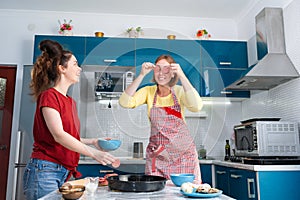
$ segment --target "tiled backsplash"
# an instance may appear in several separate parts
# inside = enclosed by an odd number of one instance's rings
[[[259,91],[253,92],[250,99],[242,101],[234,101],[229,104],[222,103],[222,100],[208,105],[204,105],[203,111],[208,115],[205,117],[187,117],[186,122],[193,137],[198,150],[203,143],[207,151],[207,156],[215,158],[222,159],[224,155],[224,147],[226,139],[230,139],[233,133],[233,126],[240,123],[240,120],[256,117],[279,117],[285,120],[300,122],[300,104],[297,102],[300,102],[300,80],[296,79],[268,91]],[[133,142],[143,142],[144,152],[147,145],[150,132],[149,122],[145,105],[134,109],[125,109],[119,106],[118,100],[105,100],[95,101],[93,87],[84,85],[79,86],[85,88],[84,92],[80,93],[80,99],[79,103],[82,126],[82,137],[106,137],[117,138],[123,141],[121,148],[113,152],[114,155],[121,157],[133,157]],[[110,102],[112,108],[107,108]]]
[[[146,105],[144,105],[134,109],[125,109],[120,106],[117,99],[107,100],[95,100],[93,83],[94,84],[93,76],[84,74],[79,87],[74,88],[73,96],[77,94],[77,98],[82,126],[81,131],[82,137],[92,138],[107,137],[120,139],[122,142],[121,148],[111,153],[119,157],[133,157],[133,142],[143,142],[144,152],[144,157],[150,134],[150,128]],[[233,125],[238,124],[241,117],[241,102],[233,102],[229,104],[222,103],[225,101],[219,99],[217,103],[206,105],[205,104],[202,110],[207,114],[204,117],[203,115],[196,117],[186,117],[186,122],[189,128],[191,134],[194,140],[198,150],[203,143],[207,151],[208,157],[223,158],[224,154],[225,139],[231,138],[232,129]],[[110,103],[111,108],[108,107]]]

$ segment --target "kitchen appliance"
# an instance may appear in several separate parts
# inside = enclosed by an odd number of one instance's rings
[[[133,147],[133,158],[142,158],[144,157],[143,152],[143,143],[141,142],[134,142]]]
[[[282,8],[265,8],[255,17],[256,25],[256,38],[257,56],[258,62],[254,65],[250,67],[242,78],[236,81],[230,85],[225,88],[228,90],[267,90],[281,84],[293,79],[299,77],[299,73],[298,73],[286,52],[283,17],[283,13]]]
[[[162,190],[165,186],[167,179],[163,177],[159,176],[147,175],[141,175],[129,174],[127,175],[111,176],[107,178],[108,181],[108,185],[111,190],[123,191],[128,192],[150,192]]]
[[[298,126],[296,122],[280,121],[254,121],[250,120],[249,122],[234,126],[235,146],[235,156],[250,157],[295,157],[300,156],[299,134],[298,130]]]
[[[94,90],[96,99],[102,99],[106,98],[110,99],[114,98],[118,98],[129,85],[133,82],[134,78],[135,71],[135,67],[115,66],[102,66],[86,65],[82,67],[85,77],[89,78],[91,73],[93,74],[94,82]]]
[[[15,161],[14,178],[14,186],[12,197],[12,199],[21,200],[25,199],[23,192],[23,185],[22,180],[25,168],[28,161],[31,155],[33,144],[33,127],[34,115],[36,104],[33,100],[31,95],[29,95],[31,91],[30,92],[29,86],[31,79],[31,73],[32,65],[25,65],[23,68],[23,77],[20,108],[19,126],[19,130],[17,133],[17,140]]]

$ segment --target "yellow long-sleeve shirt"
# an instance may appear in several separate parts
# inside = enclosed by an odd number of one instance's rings
[[[130,96],[124,92],[121,96],[119,100],[119,103],[122,107],[127,108],[134,108],[138,106],[143,104],[147,104],[148,110],[148,118],[150,115],[150,110],[152,107],[155,93],[157,89],[157,88],[156,84],[152,86],[147,86],[140,89],[132,96]],[[182,86],[176,85],[172,88],[174,88],[175,94],[179,103],[181,107],[181,111],[183,118],[184,116],[184,112],[185,108],[192,112],[197,112],[201,110],[203,105],[202,100],[197,91],[194,89],[185,92]],[[157,100],[156,105],[159,106],[170,106],[174,105],[174,100],[173,102],[172,94],[169,94],[169,95],[165,97],[161,97],[157,95]]]

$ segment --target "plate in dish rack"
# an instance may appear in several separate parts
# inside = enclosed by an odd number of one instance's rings
[[[218,190],[220,191],[216,193],[200,193],[196,192],[190,193],[186,193],[181,190],[180,191],[181,193],[186,196],[191,197],[202,198],[200,197],[205,198],[210,198],[220,196],[222,194],[222,190]]]

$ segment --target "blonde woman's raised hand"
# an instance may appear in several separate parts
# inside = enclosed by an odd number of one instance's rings
[[[171,68],[171,70],[174,74],[175,72],[180,80],[181,77],[185,77],[185,75],[180,65],[176,63],[172,63],[170,64]]]
[[[144,62],[142,65],[141,74],[145,76],[146,75],[152,70],[154,69],[155,65],[153,63],[149,62]]]

